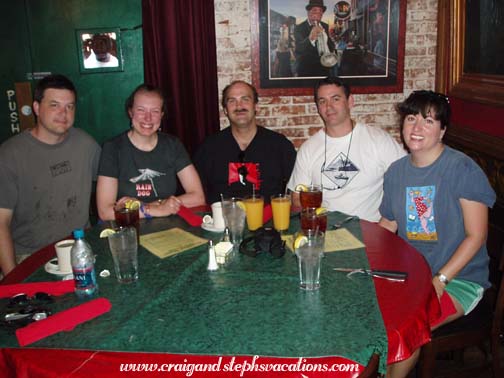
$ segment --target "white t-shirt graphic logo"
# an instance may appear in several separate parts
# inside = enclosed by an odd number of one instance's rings
[[[324,189],[332,190],[344,188],[359,172],[359,170],[347,156],[341,151],[330,163],[323,168],[323,175],[331,181],[335,185],[328,185],[327,188],[324,184]]]

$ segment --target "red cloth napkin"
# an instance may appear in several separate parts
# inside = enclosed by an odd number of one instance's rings
[[[178,215],[184,219],[187,223],[194,227],[198,227],[201,226],[202,222],[202,217],[194,213],[190,210],[184,206],[180,206],[180,208],[178,212]]]
[[[71,292],[74,290],[74,280],[64,280],[62,281],[38,282],[28,283],[12,284],[4,285],[0,285],[0,298],[11,297],[18,294],[26,294],[31,296],[38,292],[44,292],[56,296]]]
[[[272,211],[271,204],[266,204],[263,210],[263,223],[267,223],[272,217]]]
[[[16,330],[16,335],[20,346],[26,346],[39,340],[57,333],[61,331],[71,331],[77,325],[92,319],[109,311],[112,306],[109,300],[105,298],[98,298],[52,315],[47,318],[30,324]]]

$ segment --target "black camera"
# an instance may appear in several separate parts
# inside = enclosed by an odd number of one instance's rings
[[[255,257],[261,253],[270,253],[275,258],[281,258],[285,253],[285,241],[282,240],[279,232],[271,228],[262,228],[257,229],[254,235],[243,240],[239,249],[241,253],[251,257]]]

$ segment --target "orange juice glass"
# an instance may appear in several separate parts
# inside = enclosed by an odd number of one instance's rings
[[[257,230],[259,228],[263,226],[263,219],[264,197],[257,195],[253,195],[245,198],[244,202],[246,209],[246,216],[248,229],[251,231]]]
[[[281,194],[271,196],[271,202],[273,217],[273,222],[274,228],[278,231],[284,231],[288,230],[290,221],[290,214],[291,200],[290,195]]]

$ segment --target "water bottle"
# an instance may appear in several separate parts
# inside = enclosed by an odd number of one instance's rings
[[[75,240],[75,242],[71,250],[71,261],[75,284],[75,293],[81,299],[93,296],[97,292],[98,288],[94,266],[94,255],[90,246],[84,239],[84,231],[81,229],[76,229],[73,233]]]

